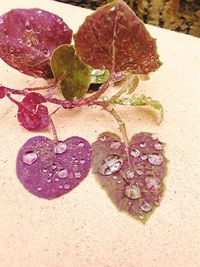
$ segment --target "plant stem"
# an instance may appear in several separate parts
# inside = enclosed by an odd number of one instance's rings
[[[49,125],[51,128],[53,135],[54,140],[56,144],[58,142],[58,138],[55,126],[51,117],[49,115]]]
[[[124,140],[126,153],[128,162],[130,169],[131,169],[130,157],[129,150],[129,142],[126,128],[125,124],[119,115],[113,107],[113,106],[108,103],[107,103],[104,101],[94,101],[93,104],[100,106],[106,111],[108,112],[114,117],[118,124]]]

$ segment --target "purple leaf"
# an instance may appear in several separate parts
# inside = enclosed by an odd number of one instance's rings
[[[135,74],[147,74],[156,70],[161,64],[157,53],[156,42],[154,38],[152,38],[142,22],[135,14],[127,4],[121,0],[117,0],[100,8],[94,13],[86,18],[85,22],[80,27],[75,37],[75,48],[85,63],[97,69],[102,69],[107,68],[112,72],[129,71]]]
[[[17,171],[17,175],[20,181],[29,192],[39,197],[47,199],[53,199],[62,195],[70,191],[78,185],[88,174],[90,169],[92,149],[89,143],[84,139],[80,137],[71,137],[63,141],[58,141],[57,143],[43,136],[38,136],[30,139],[22,146],[18,153],[16,169]]]
[[[18,120],[22,126],[28,130],[32,131],[36,131],[45,130],[49,125],[49,118],[48,111],[47,107],[41,104],[42,103],[46,102],[45,98],[40,94],[34,92],[26,95],[22,101],[22,102],[18,104],[18,112],[17,117],[18,115]]]
[[[49,12],[36,8],[34,9],[14,9],[5,14],[0,17],[1,22],[0,25],[0,57],[10,66],[26,74],[31,76],[47,78],[52,76],[49,63],[53,50],[62,44],[71,43],[72,31],[63,21],[60,17]]]
[[[93,149],[93,171],[96,175],[98,180],[119,210],[125,211],[137,218],[143,221],[145,221],[156,206],[159,205],[164,189],[163,179],[166,173],[166,159],[163,151],[164,145],[158,140],[156,136],[148,133],[140,133],[133,136],[129,146],[130,160],[130,165],[129,165],[126,154],[125,145],[121,142],[119,137],[111,133],[104,133],[99,136],[97,141],[92,145]]]

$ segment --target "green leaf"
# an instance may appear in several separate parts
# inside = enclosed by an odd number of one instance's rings
[[[52,71],[56,81],[61,80],[60,85],[61,90],[63,95],[66,99],[74,99],[81,98],[87,93],[91,80],[91,68],[87,65],[82,62],[78,55],[76,55],[74,47],[71,45],[62,45],[55,50],[53,54],[50,62]]]
[[[111,98],[113,99],[117,99],[123,94],[127,94],[129,95],[133,93],[137,87],[139,83],[139,80],[138,75],[134,75],[131,73],[127,73],[126,79],[124,84],[120,91]]]
[[[106,82],[108,80],[110,73],[108,70],[93,69],[91,72],[91,83],[94,84],[102,84]]]
[[[160,102],[156,100],[154,100],[150,97],[144,96],[146,95],[140,95],[142,96],[137,96],[127,97],[122,99],[116,98],[111,98],[111,99],[107,101],[112,104],[116,104],[128,106],[149,106],[158,111],[159,112],[159,116],[158,123],[160,123],[163,119],[163,115],[164,111],[162,106]]]

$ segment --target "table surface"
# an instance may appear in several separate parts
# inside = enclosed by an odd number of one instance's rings
[[[33,134],[20,127],[16,119],[16,107],[5,99],[1,100],[0,109],[0,254],[0,267],[7,267],[51,267],[84,267],[101,267],[105,266],[118,267],[132,266],[149,267],[185,267],[193,267],[200,266],[200,208],[200,170],[199,165],[200,153],[199,142],[200,120],[200,39],[182,34],[148,26],[149,31],[157,39],[158,49],[163,65],[156,73],[152,74],[150,80],[140,83],[137,93],[143,93],[161,101],[165,110],[164,120],[160,126],[156,125],[154,113],[142,108],[122,108],[118,109],[127,126],[129,136],[141,131],[157,132],[161,140],[166,143],[166,155],[169,160],[165,194],[160,206],[145,226],[124,213],[118,212],[105,193],[99,186],[91,173],[81,184],[70,193],[55,200],[47,201],[35,197],[27,192],[17,180],[15,170],[15,163],[17,151],[26,140],[37,133]],[[97,108],[87,108],[72,111],[59,110],[54,116],[59,138],[64,139],[72,135],[80,135],[93,142],[101,132],[107,130],[119,133],[116,123],[109,115]],[[75,32],[90,11],[68,5],[51,1],[7,1],[0,1],[0,13],[2,14],[12,8],[21,7],[38,7],[55,13],[61,16]],[[46,84],[43,80],[29,77],[16,71],[0,60],[0,84],[16,88]],[[45,132],[44,135],[51,137],[51,132]]]

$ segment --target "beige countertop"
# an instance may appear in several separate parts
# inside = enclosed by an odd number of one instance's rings
[[[70,193],[55,200],[48,201],[37,198],[26,191],[16,178],[15,165],[17,151],[27,139],[38,134],[29,132],[20,127],[16,119],[16,107],[6,99],[0,100],[0,267],[7,267],[107,267],[195,267],[200,266],[200,142],[199,134],[200,130],[200,39],[182,34],[147,26],[153,36],[157,38],[158,49],[163,65],[156,73],[152,74],[149,81],[141,82],[136,92],[143,93],[161,101],[165,110],[165,119],[159,127],[156,123],[154,113],[142,108],[118,109],[127,126],[129,136],[141,131],[157,132],[161,140],[166,143],[166,155],[169,160],[165,194],[160,206],[145,226],[123,213],[118,212],[105,193],[99,186],[91,173],[81,184]],[[97,108],[84,108],[72,111],[60,110],[53,116],[60,139],[66,138],[72,135],[80,135],[93,142],[101,132],[107,130],[119,133],[116,122],[109,115]],[[12,8],[21,7],[38,7],[55,13],[61,16],[74,31],[90,11],[75,7],[51,1],[10,1],[0,1],[0,13],[2,14]],[[45,84],[43,80],[29,77],[18,72],[0,61],[0,84],[16,88]],[[51,132],[47,132],[43,134],[51,137]]]

